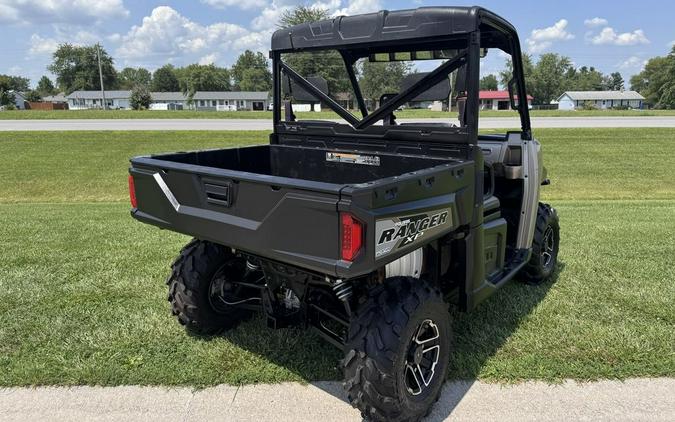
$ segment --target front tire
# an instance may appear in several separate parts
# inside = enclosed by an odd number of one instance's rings
[[[345,379],[344,386],[351,404],[360,410],[364,418],[375,421],[417,421],[427,414],[438,398],[447,373],[450,353],[451,333],[449,312],[440,292],[422,280],[409,277],[392,277],[371,291],[367,299],[352,316],[347,341],[345,345],[344,373]]]
[[[539,203],[537,219],[532,245],[532,253],[530,259],[522,271],[521,274],[525,281],[531,284],[539,284],[545,281],[554,273],[557,262],[560,238],[559,227],[559,219],[556,210],[547,204]]]
[[[184,247],[172,265],[172,271],[166,282],[169,287],[168,301],[171,305],[172,314],[176,317],[179,323],[195,334],[204,335],[212,335],[235,326],[246,316],[248,312],[226,304],[223,300],[231,297],[233,282],[241,281],[246,271],[246,263],[243,259],[233,256],[229,249],[211,242],[195,239]]]

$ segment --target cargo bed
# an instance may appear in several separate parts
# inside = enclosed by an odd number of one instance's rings
[[[441,192],[456,192],[456,186],[436,184],[436,180],[452,177],[448,169],[464,165],[461,161],[450,158],[300,147],[273,144],[247,147],[166,154],[132,158],[130,173],[133,178],[138,204],[131,212],[134,217],[144,222],[229,246],[272,259],[294,264],[316,271],[333,274],[348,272],[353,264],[340,265],[339,211],[346,207],[361,219],[374,221],[377,211],[372,208],[394,206],[403,198],[398,191],[409,197],[414,189],[418,205],[424,208],[424,198],[438,197]],[[365,261],[353,268],[369,266]],[[440,202],[452,201],[447,197]],[[367,261],[375,260],[371,255]]]

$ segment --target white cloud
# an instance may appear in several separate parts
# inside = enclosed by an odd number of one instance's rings
[[[127,17],[130,13],[124,6],[122,0],[0,0],[0,23],[19,24],[40,24],[63,23],[84,25],[92,23],[92,19],[96,22],[113,19]]]
[[[264,7],[268,4],[266,0],[201,0],[202,3],[207,4],[213,7],[220,9],[226,9],[230,7],[235,7],[246,10],[249,9],[255,9]]]
[[[595,17],[591,19],[586,19],[584,22],[585,25],[590,28],[595,28],[609,25],[607,19],[602,18],[598,17]]]
[[[212,58],[215,60],[218,56],[212,56],[214,52],[237,51],[246,49],[261,50],[269,43],[269,38],[252,32],[238,25],[223,22],[204,26],[181,15],[175,10],[167,6],[161,6],[154,9],[149,16],[144,17],[141,25],[134,25],[126,35],[122,36],[121,43],[115,54],[130,63],[162,63],[183,57],[191,60]]]
[[[30,45],[28,52],[31,56],[46,55],[51,55],[58,47],[59,43],[56,39],[50,38],[44,38],[37,34],[32,34],[29,41]]]
[[[601,45],[607,44],[621,46],[627,46],[641,44],[649,44],[650,42],[645,35],[643,29],[638,29],[632,32],[620,33],[616,33],[612,27],[606,27],[597,35],[591,39],[592,44]]]
[[[634,70],[638,69],[641,70],[645,66],[647,61],[640,58],[636,56],[632,56],[620,63],[616,66],[620,69],[627,70]]]
[[[383,9],[382,2],[379,0],[349,0],[347,7],[338,10],[333,14],[338,15],[352,15],[375,12],[379,11]]]
[[[531,53],[539,53],[544,51],[551,47],[554,41],[561,41],[573,39],[574,35],[566,31],[568,23],[567,19],[561,19],[552,26],[544,28],[532,30],[530,37],[526,39],[527,50]]]
[[[57,49],[60,44],[68,43],[74,45],[91,45],[100,42],[100,38],[97,34],[83,30],[79,30],[75,27],[64,27],[57,25],[55,27],[55,36],[51,37],[44,37],[35,33],[31,35],[29,42],[29,47],[28,52],[29,56],[38,56],[45,55],[49,56]]]
[[[262,10],[260,14],[251,21],[251,26],[254,30],[263,31],[270,31],[277,28],[277,24],[285,11],[290,11],[296,6],[297,2],[293,0],[272,0],[269,5]],[[315,5],[311,5],[311,7],[316,7]]]
[[[375,12],[383,9],[383,5],[382,0],[317,0],[307,4],[308,7],[326,10],[329,16],[351,15]],[[296,0],[272,0],[269,5],[262,10],[259,16],[253,19],[251,26],[254,30],[263,31],[269,31],[275,29],[278,22],[285,11],[293,9],[299,2]]]
[[[201,65],[207,65],[215,63],[215,62],[217,58],[217,54],[213,53],[211,53],[199,59],[198,63]]]

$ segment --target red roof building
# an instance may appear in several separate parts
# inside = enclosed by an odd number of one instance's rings
[[[481,110],[511,110],[508,91],[491,91],[481,90],[479,93],[479,105]],[[531,107],[533,97],[527,94],[528,106]],[[515,98],[517,101],[517,96]]]

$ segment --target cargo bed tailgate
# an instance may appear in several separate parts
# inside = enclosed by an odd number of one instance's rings
[[[133,179],[138,205],[131,214],[140,221],[203,239],[209,240],[276,260],[295,263],[309,269],[329,274],[335,273],[335,265],[339,257],[339,221],[337,207],[341,185],[301,180],[164,161],[148,157],[133,158],[130,173]]]

